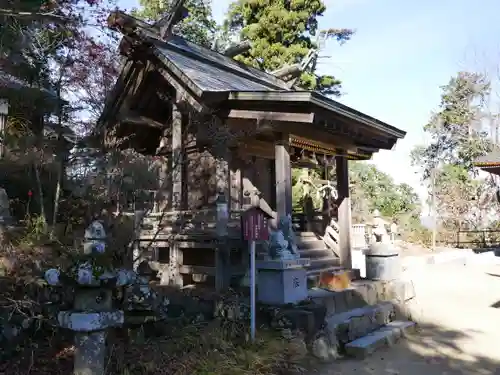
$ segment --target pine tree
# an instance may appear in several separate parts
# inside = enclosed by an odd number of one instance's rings
[[[340,42],[346,42],[354,32],[348,29],[337,29],[319,30],[318,19],[325,11],[326,7],[322,0],[239,0],[234,2],[230,6],[225,25],[229,31],[239,34],[240,38],[252,41],[252,49],[237,58],[248,64],[267,71],[271,71],[300,62],[308,53],[310,49],[317,47],[315,38],[321,35],[327,38],[333,38]],[[337,78],[327,75],[318,76],[315,72],[316,68],[313,63],[307,71],[302,74],[300,84],[304,89],[321,91],[326,94],[340,95],[340,82]]]
[[[485,103],[490,91],[490,85],[483,75],[461,71],[457,76],[451,78],[448,84],[442,87],[441,104],[439,110],[431,116],[429,123],[424,126],[424,132],[430,136],[431,141],[428,145],[416,147],[412,152],[413,165],[423,168],[423,179],[430,178],[432,170],[436,167],[438,162],[449,164],[459,165],[469,172],[473,172],[473,161],[479,156],[487,152],[491,146],[491,142],[484,128]]]

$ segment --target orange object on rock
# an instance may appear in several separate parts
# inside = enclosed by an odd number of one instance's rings
[[[324,272],[320,274],[319,287],[330,290],[337,291],[343,290],[349,288],[351,285],[350,279],[348,271],[327,271],[329,272]]]

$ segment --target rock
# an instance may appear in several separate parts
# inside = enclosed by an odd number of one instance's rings
[[[0,257],[0,276],[5,276],[12,272],[15,268],[17,264],[17,260],[13,257],[9,256],[4,256]]]
[[[306,343],[309,353],[321,361],[325,363],[332,362],[336,360],[340,357],[339,352],[339,344],[335,335],[336,334],[329,334],[325,331],[321,330],[310,340]]]
[[[9,198],[4,188],[0,188],[0,223],[10,223],[11,219],[10,208]]]
[[[159,318],[163,318],[167,316],[167,312],[170,302],[168,298],[161,296],[149,287],[148,280],[142,277],[138,277],[137,281],[138,282],[127,287],[125,291],[125,309],[128,311],[151,311],[157,314]]]

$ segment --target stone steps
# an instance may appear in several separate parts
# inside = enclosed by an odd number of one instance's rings
[[[309,291],[309,296],[312,302],[324,306],[326,314],[324,328],[311,344],[310,348],[312,354],[322,361],[330,362],[342,355],[352,356],[362,358],[385,346],[389,346],[413,330],[415,324],[409,321],[397,320],[405,314],[400,304],[415,297],[412,285],[400,281],[388,282],[376,282],[360,280],[352,283],[352,287],[337,292],[316,288]]]
[[[337,270],[340,263],[339,259],[332,250],[328,248],[320,236],[319,236],[313,232],[296,232],[297,240],[297,244],[301,258],[310,258],[310,264],[307,269],[307,274],[308,278],[312,284],[315,284],[318,280],[321,273]]]
[[[390,302],[385,302],[375,305],[362,307],[350,310],[343,313],[332,315],[326,318],[327,329],[330,334],[334,333],[337,338],[338,344],[340,348],[344,348],[348,344],[369,334],[384,326],[394,320],[396,315],[395,306]]]
[[[302,259],[303,258],[315,259],[319,258],[327,258],[332,256],[332,251],[324,247],[322,248],[301,249],[299,252]]]
[[[317,239],[310,238],[306,239],[300,240],[297,243],[300,252],[305,252],[309,250],[322,249],[328,250],[331,255],[332,252],[326,246],[323,240],[321,239]]]
[[[377,350],[384,347],[390,347],[396,343],[400,338],[405,337],[414,331],[416,324],[410,321],[392,321],[376,330],[345,345],[345,351],[347,355],[361,359],[367,357]]]
[[[295,234],[297,238],[298,241],[311,240],[317,240],[322,238],[314,232],[300,231],[296,231]]]

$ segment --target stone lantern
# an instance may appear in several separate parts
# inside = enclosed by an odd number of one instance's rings
[[[85,234],[84,253],[88,258],[79,262],[66,274],[57,269],[50,269],[46,271],[45,278],[49,285],[55,286],[70,285],[75,288],[73,310],[60,312],[58,316],[58,322],[61,327],[75,332],[75,342],[74,375],[104,375],[105,369],[106,339],[107,329],[120,326],[124,323],[124,311],[112,309],[112,289],[130,284],[135,280],[136,275],[133,271],[121,270],[114,270],[110,267],[99,266],[96,260],[106,252],[106,235],[103,226],[100,222],[96,221],[90,225]]]

